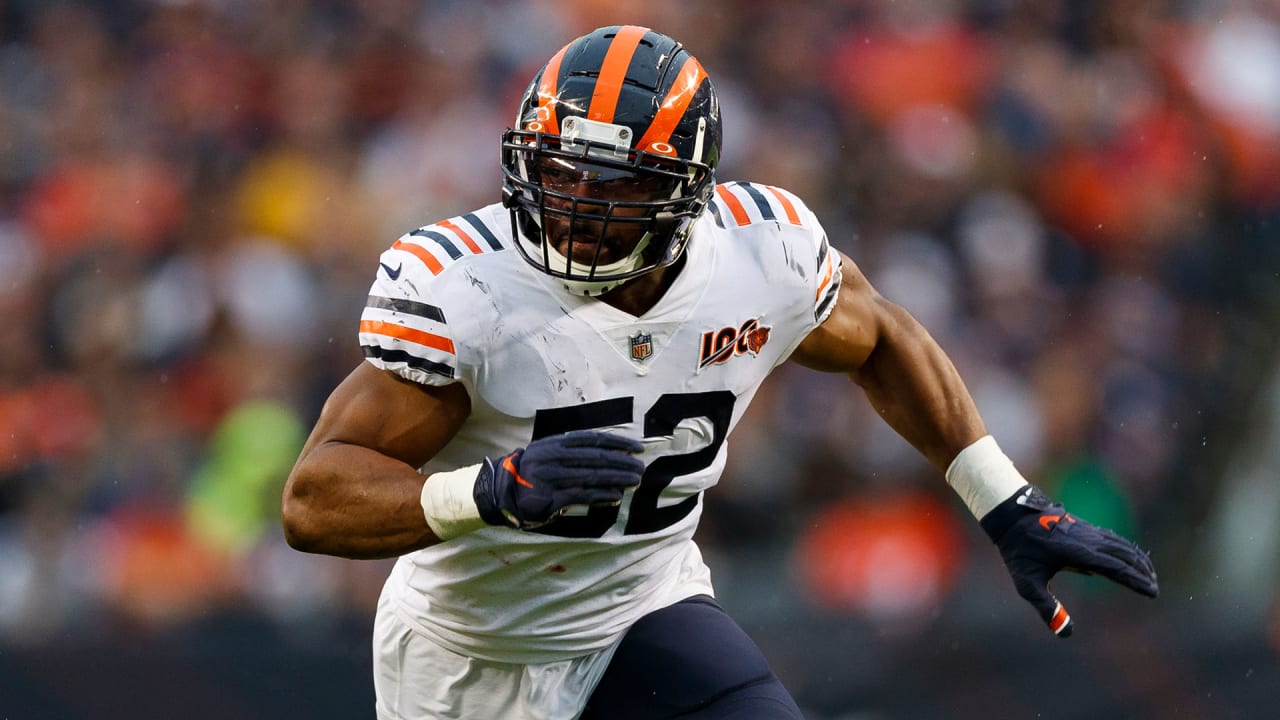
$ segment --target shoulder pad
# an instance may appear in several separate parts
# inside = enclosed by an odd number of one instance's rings
[[[453,381],[458,375],[457,352],[447,316],[447,312],[437,278],[452,265],[467,256],[502,251],[504,247],[498,235],[473,213],[419,228],[404,235],[381,255],[379,267],[360,320],[359,339],[365,357],[376,366],[420,383],[441,385]]]
[[[812,214],[801,200],[790,192],[773,186],[756,183],[734,181],[716,185],[714,196],[708,207],[718,225],[726,228],[741,227],[763,222],[774,222],[804,227],[809,227],[816,224]]]

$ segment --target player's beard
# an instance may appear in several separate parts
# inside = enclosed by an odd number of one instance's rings
[[[600,231],[603,223],[594,221],[580,221],[574,223],[571,229],[568,223],[558,223],[550,228],[549,236],[553,247],[563,256],[568,256],[572,250],[572,260],[576,263],[605,265],[621,260],[629,254],[641,237],[642,232],[638,226],[632,227],[612,228],[610,233],[602,237]],[[597,245],[599,245],[599,257],[596,258]]]

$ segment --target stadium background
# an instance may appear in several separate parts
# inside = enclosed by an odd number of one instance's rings
[[[298,555],[283,544],[277,518],[280,485],[327,392],[359,359],[354,328],[381,249],[403,231],[498,199],[497,141],[529,76],[564,41],[600,25],[637,21],[681,38],[711,72],[723,101],[727,140],[721,177],[760,180],[796,191],[818,211],[834,243],[857,260],[881,290],[913,311],[953,355],[997,437],[1027,475],[1086,517],[1134,536],[1153,552],[1164,593],[1155,603],[1074,575],[1055,583],[1079,623],[1071,641],[1054,640],[1015,594],[994,552],[937,476],[879,421],[847,381],[786,367],[765,388],[732,440],[732,467],[708,498],[701,536],[725,604],[762,645],[812,718],[1255,718],[1272,716],[1280,685],[1280,163],[1280,5],[1272,0],[1070,2],[1065,0],[722,2],[647,1],[643,10],[601,0],[470,2],[247,0],[0,0],[0,719],[372,717],[368,640],[372,607],[388,564]]]

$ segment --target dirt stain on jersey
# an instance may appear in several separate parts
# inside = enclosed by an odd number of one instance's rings
[[[468,281],[486,295],[490,295],[490,291],[486,283],[479,279],[470,268],[467,268],[465,272]]]

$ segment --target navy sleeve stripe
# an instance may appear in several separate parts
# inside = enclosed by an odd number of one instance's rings
[[[469,213],[461,217],[479,233],[493,250],[500,250],[504,248],[494,233],[473,213]]]
[[[373,295],[369,295],[366,303],[366,307],[386,310],[421,317],[441,323],[446,323],[445,316],[441,308],[428,304],[400,298],[391,298]]]
[[[816,269],[820,272],[828,253],[829,245],[825,234],[820,244],[819,255],[818,253],[817,260]]]
[[[453,242],[440,233],[430,230],[420,228],[409,233],[410,236],[423,237],[427,238],[435,242],[444,249],[451,259],[456,260],[463,255]]]
[[[388,363],[403,363],[410,367],[422,370],[429,373],[453,379],[456,375],[455,369],[449,365],[432,361],[409,353],[402,350],[389,349],[378,346],[363,345],[362,349],[365,357],[378,359]]]
[[[725,226],[718,207],[718,201],[714,199],[706,205],[711,213],[715,222],[719,227],[724,228]]]
[[[742,188],[749,195],[760,212],[763,220],[775,220],[775,214],[770,204],[763,194],[750,183],[737,183],[737,187]]]

